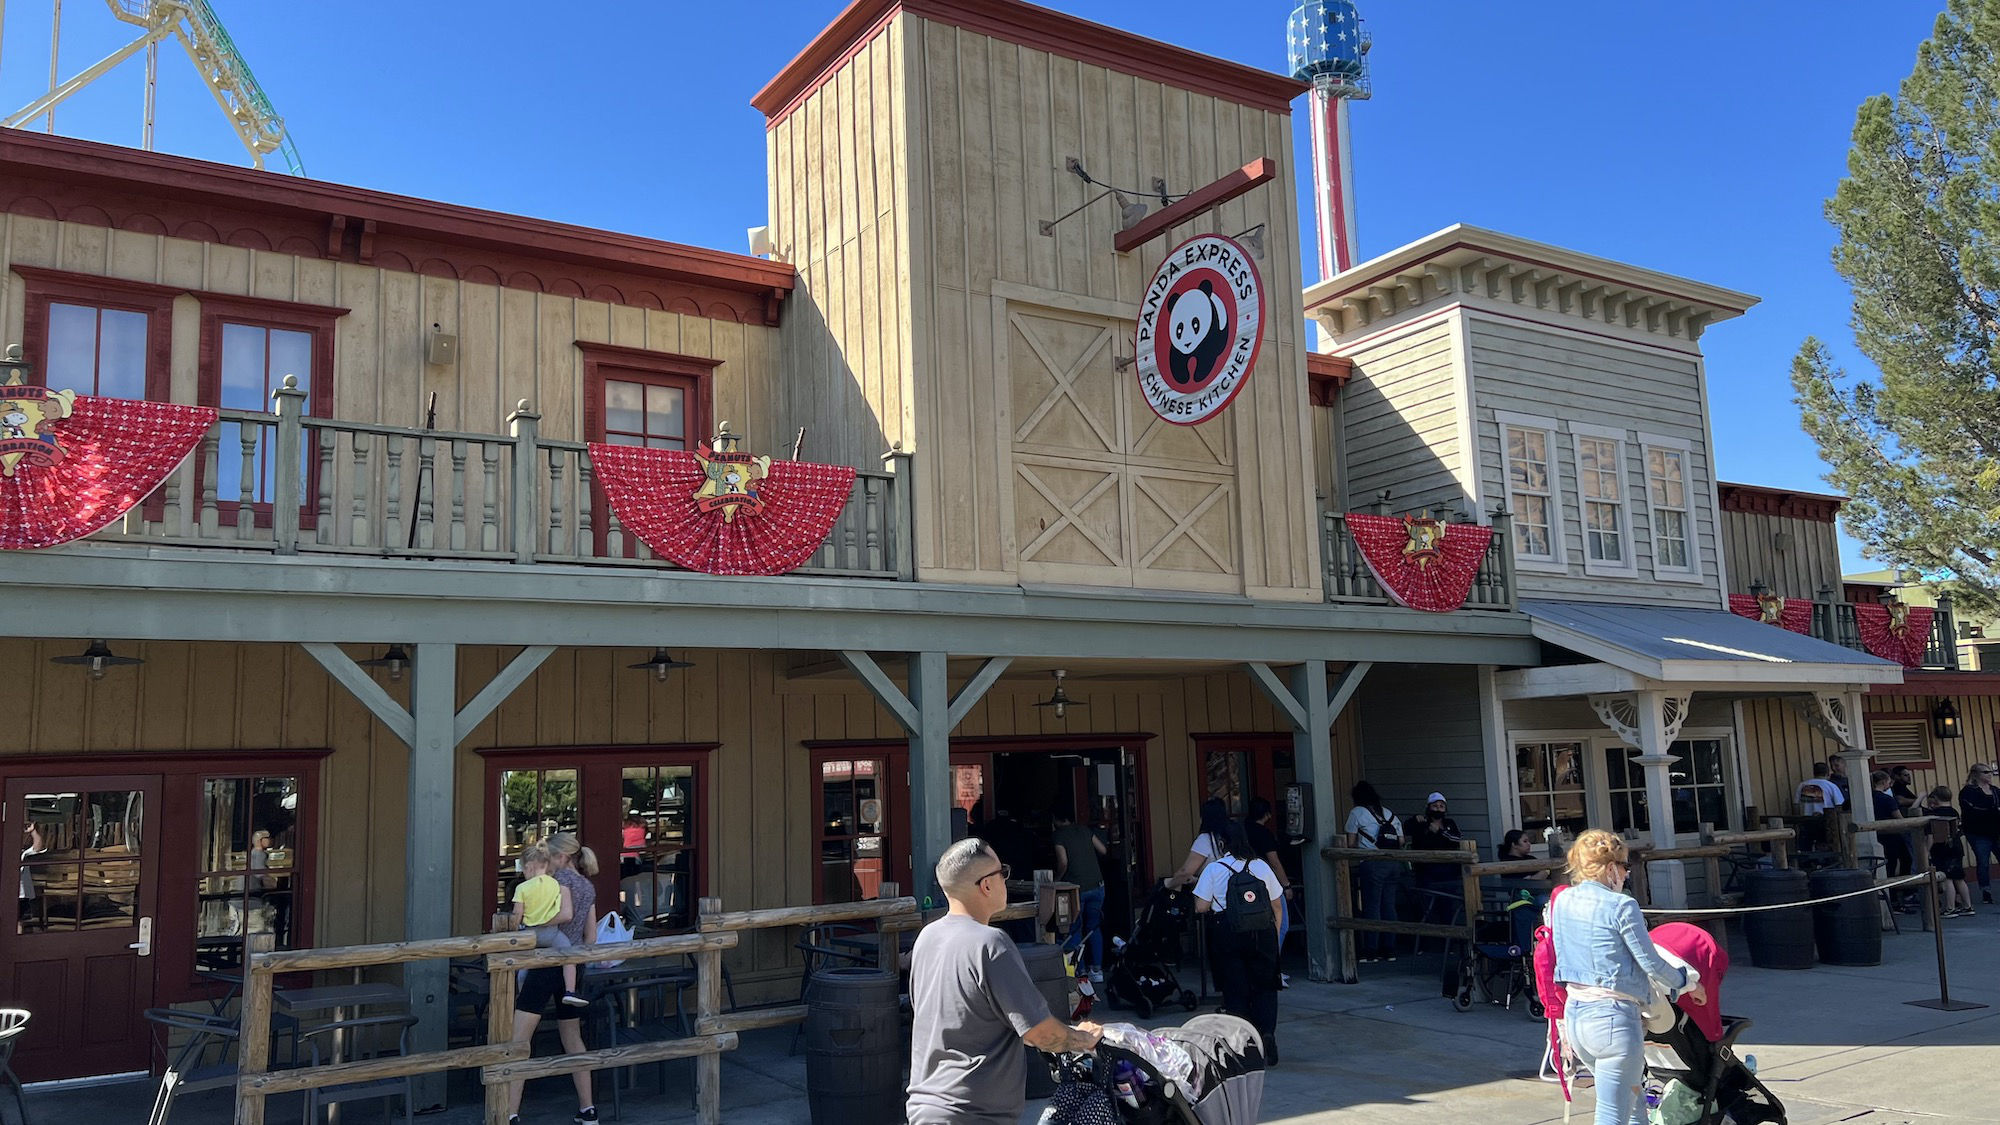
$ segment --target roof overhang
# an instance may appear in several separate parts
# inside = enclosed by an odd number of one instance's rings
[[[1524,600],[1521,607],[1538,639],[1599,662],[1604,672],[1574,671],[1561,667],[1530,670],[1539,675],[1516,678],[1557,684],[1565,675],[1574,679],[1577,695],[1655,687],[1703,686],[1703,690],[1778,690],[1833,686],[1852,689],[1903,682],[1901,665],[1723,611]]]

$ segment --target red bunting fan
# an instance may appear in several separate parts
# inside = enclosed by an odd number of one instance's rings
[[[1744,617],[1780,626],[1790,631],[1807,635],[1811,634],[1813,607],[1810,601],[1780,598],[1769,594],[1763,600],[1754,595],[1732,594],[1728,597],[1731,612]]]
[[[1930,608],[1905,606],[1900,603],[1867,604],[1858,602],[1853,607],[1863,648],[1871,654],[1913,668],[1922,667],[1932,630],[1934,611]]]
[[[1480,564],[1489,547],[1493,533],[1492,528],[1471,524],[1451,524],[1427,517],[1391,517],[1349,513],[1345,520],[1366,564],[1386,593],[1401,606],[1433,612],[1447,612],[1460,608],[1467,600]]]
[[[46,548],[79,539],[109,526],[166,481],[217,420],[215,408],[49,392],[41,387],[0,387],[0,549]]]
[[[780,461],[703,448],[703,454],[592,443],[589,452],[596,477],[621,524],[659,555],[691,570],[726,575],[777,575],[801,566],[821,546],[850,497],[857,470],[850,467]],[[748,478],[713,492],[708,482],[732,472]]]

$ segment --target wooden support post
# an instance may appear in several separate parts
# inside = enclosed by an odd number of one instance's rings
[[[296,555],[300,534],[300,506],[296,503],[277,502],[278,498],[299,497],[303,486],[301,479],[304,435],[302,414],[308,394],[299,388],[296,374],[286,374],[280,387],[272,392],[273,406],[277,421],[272,450],[272,525],[277,554]]]
[[[708,1052],[697,1056],[695,1066],[695,1097],[696,1121],[702,1125],[721,1125],[721,1055],[717,1052]],[[697,1024],[707,1024],[721,1017],[721,988],[722,954],[721,950],[707,950],[696,955],[697,977]]]
[[[887,971],[900,972],[900,931],[890,926],[886,918],[878,922],[878,968]],[[878,899],[891,900],[901,897],[901,885],[892,881],[885,881],[879,885]]]
[[[411,706],[413,734],[408,761],[404,939],[417,940],[452,937],[452,857],[454,853],[456,674],[456,644],[422,641],[416,645],[412,671]],[[448,964],[432,959],[404,964],[403,979],[417,1023],[410,1031],[410,1053],[428,1053],[446,1050],[449,994]],[[425,1074],[412,1078],[412,1104],[419,1109],[444,1104],[445,1087],[443,1074]]]
[[[1478,843],[1473,840],[1463,840],[1459,846],[1467,855],[1467,862],[1461,867],[1461,892],[1463,896],[1463,905],[1466,951],[1469,955],[1472,946],[1477,940],[1477,927],[1478,915],[1482,902],[1481,877],[1476,868],[1478,860]]]
[[[488,1021],[487,1040],[488,1045],[511,1041],[513,1036],[514,1008],[517,976],[513,969],[489,969]],[[484,1085],[484,1125],[507,1125],[511,1090],[515,1087],[511,1083]],[[510,912],[505,917],[508,929],[512,930],[513,918]]]
[[[516,562],[523,565],[533,564],[541,516],[539,489],[541,476],[538,429],[541,415],[530,409],[528,400],[522,399],[507,419],[513,442],[511,452],[509,487],[509,541],[514,550]]]
[[[239,1079],[237,1089],[235,1122],[239,1125],[265,1125],[265,1094],[248,1080],[268,1072],[271,1017],[273,1009],[273,973],[261,963],[259,956],[246,952],[244,969],[245,977],[239,1017]]]
[[[952,781],[949,754],[950,709],[945,652],[914,653],[909,660],[909,700],[917,722],[910,735],[909,784],[912,894],[921,901],[930,897],[941,901],[942,893],[936,884],[935,869],[943,851],[951,844]]]
[[[1331,899],[1333,907],[1333,917],[1344,922],[1355,918],[1353,865],[1348,859],[1341,858],[1332,861],[1332,876]],[[1339,959],[1338,982],[1350,984],[1358,983],[1358,953],[1353,929],[1343,925],[1338,927]],[[1334,846],[1344,848],[1352,846],[1352,839],[1343,833],[1333,837]]]
[[[1719,854],[1703,856],[1707,898],[1710,906],[1720,906],[1723,889]],[[1704,846],[1714,845],[1716,833],[1712,823],[1703,822],[1699,825],[1700,843]]]

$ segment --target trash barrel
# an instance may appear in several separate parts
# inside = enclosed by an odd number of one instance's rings
[[[860,1125],[905,1120],[904,1068],[910,1048],[899,1012],[899,978],[896,973],[862,968],[833,968],[813,973],[805,993],[806,1012],[802,1036],[805,1048],[809,1110],[813,1125]]]
[[[1763,910],[1744,915],[1744,926],[1752,964],[1766,969],[1808,969],[1815,964],[1815,933],[1811,908],[1802,906],[1794,910]],[[1753,907],[1805,901],[1809,898],[1809,878],[1803,870],[1753,869],[1744,875],[1744,906]]]
[[[1860,966],[1880,965],[1882,953],[1879,898],[1873,894],[1859,894],[1831,902],[1818,903],[1814,908],[1814,931],[1820,960],[1826,964]],[[1814,900],[1864,890],[1873,886],[1874,880],[1870,872],[1852,868],[1829,868],[1814,872],[1810,878],[1810,894]]]
[[[1048,1002],[1051,1014],[1067,1023],[1072,1010],[1068,996],[1069,978],[1061,946],[1052,944],[1027,944],[1018,947],[1032,981]],[[1049,1097],[1054,1091],[1054,1082],[1050,1073],[1048,1057],[1036,1049],[1023,1044],[1023,1049],[1027,1054],[1027,1097],[1033,1099]]]

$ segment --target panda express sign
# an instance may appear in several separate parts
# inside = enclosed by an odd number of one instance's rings
[[[1196,425],[1218,415],[1245,385],[1262,344],[1263,292],[1261,279],[1247,252],[1231,238],[1203,234],[1172,248],[1154,274],[1143,296],[1136,332],[1136,369],[1140,390],[1150,407],[1164,420],[1179,425]]]

